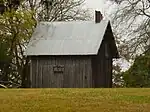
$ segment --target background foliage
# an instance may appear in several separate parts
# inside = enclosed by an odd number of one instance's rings
[[[29,60],[27,58],[24,54],[24,52],[26,48],[33,31],[37,23],[41,21],[60,21],[81,20],[86,20],[91,18],[89,14],[87,9],[82,8],[84,1],[85,0],[0,0],[0,53],[0,84],[2,84],[8,87],[28,87],[28,70],[27,72]]]

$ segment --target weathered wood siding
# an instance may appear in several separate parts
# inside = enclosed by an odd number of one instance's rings
[[[92,74],[91,61],[90,57],[86,56],[40,56],[38,57],[32,57],[31,60],[30,71],[30,75],[31,87],[34,88],[81,88],[92,87]],[[54,73],[53,68],[56,65],[63,65],[64,67],[64,72],[62,73]]]
[[[99,88],[103,87],[107,88],[110,87],[108,88],[112,87],[112,58],[110,57],[106,57],[105,52],[105,47],[104,45],[106,44],[102,44],[101,48],[97,56],[93,56],[92,61],[92,69],[93,79],[92,77],[93,83],[93,87]]]
[[[112,86],[112,60],[113,56],[111,48],[112,48],[113,37],[111,33],[110,32],[110,27],[109,25],[104,36],[104,38],[101,44],[100,48],[98,52],[98,54],[99,55],[93,56],[92,61],[92,72],[93,76],[92,81],[93,79],[93,87],[100,88],[100,87],[111,88]]]

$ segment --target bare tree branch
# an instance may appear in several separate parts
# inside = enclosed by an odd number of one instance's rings
[[[143,52],[143,49],[145,49],[146,44],[150,38],[150,4],[150,0],[120,0],[118,4],[119,8],[118,9],[114,15],[114,18],[113,23],[115,27],[116,30],[114,31],[118,31],[118,35],[119,33],[121,37],[125,37],[126,44],[128,45],[129,49],[128,54],[132,54],[129,56],[133,57]],[[118,1],[115,0],[116,4]]]

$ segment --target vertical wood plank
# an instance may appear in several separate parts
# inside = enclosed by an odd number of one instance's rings
[[[89,87],[88,86],[89,80],[89,73],[87,60],[84,60],[85,65],[84,63],[84,65],[85,69],[84,67],[85,72],[84,76],[85,84],[85,88]]]
[[[50,65],[49,67],[48,62],[49,61],[45,60],[44,59],[46,68],[47,70],[46,77],[45,81],[46,79],[46,88],[49,88],[49,81],[50,69]]]
[[[32,66],[33,61],[32,63],[32,58],[29,60],[31,60],[30,67],[30,79],[29,80],[30,84],[29,84],[31,88],[33,87],[32,80],[33,70],[32,72],[33,64]]]
[[[35,81],[35,88],[39,87],[38,86],[38,57],[36,57],[36,68]]]
[[[81,88],[83,88],[83,78],[82,73],[83,75],[83,68],[82,70],[83,66],[83,60],[81,58],[79,61],[79,76],[78,74],[79,85],[77,85]]]
[[[83,76],[82,78],[83,68],[82,70],[83,63],[82,65],[83,61],[79,60],[79,75],[78,76],[79,80],[78,78],[79,82],[79,87],[82,88],[83,88],[83,82],[82,80]]]
[[[91,63],[91,59],[89,57],[87,60],[87,69],[88,73],[87,71],[88,81],[88,87],[91,88],[92,86],[92,74]]]
[[[55,73],[55,75],[56,87],[54,88],[59,88],[60,86],[60,73]],[[57,67],[60,63],[60,57],[58,60],[57,57],[55,57],[55,60]]]
[[[55,78],[54,80],[55,76],[54,78],[53,66],[55,66],[55,59],[56,58],[52,57],[50,63],[51,61],[51,66],[50,64],[51,68],[51,70],[50,74],[51,72],[50,77],[51,88],[54,88],[55,84],[55,80],[54,82]]]
[[[90,69],[89,64],[89,60],[87,59],[85,60],[86,68],[86,78],[87,88],[91,87],[90,86],[90,71],[89,67]]]
[[[71,57],[70,57],[69,70],[70,70],[69,73],[69,78],[70,82],[69,80],[70,84],[69,82],[69,88],[73,88],[74,86],[74,73],[75,69],[74,71],[75,67],[75,63],[73,58]]]
[[[32,75],[32,87],[35,88],[35,84],[36,76],[36,68],[37,70],[36,65],[36,59],[33,59],[32,64],[32,69],[33,67],[32,72],[33,70]]]
[[[77,78],[78,74],[79,76],[78,71],[78,63],[77,59],[74,59],[73,63],[74,61],[74,69],[73,67],[74,71],[72,75],[73,85],[74,88],[78,87],[77,86],[78,81]]]
[[[53,65],[52,61],[53,63],[53,58],[51,57],[49,57],[48,64],[49,68],[48,73],[49,71],[49,81],[48,79],[49,83],[49,87],[52,88],[53,86],[52,79],[53,81],[52,77],[53,73]]]
[[[80,62],[82,61],[80,57],[79,56],[79,60],[77,57],[76,64],[76,72],[75,76],[76,82],[75,80],[76,86],[76,88],[81,88],[80,85]]]
[[[41,66],[43,66],[43,60],[38,59],[38,88],[42,88],[42,70]]]
[[[55,80],[56,84],[55,88],[58,88],[60,85],[60,78],[59,80],[60,76],[59,78],[59,73],[56,73],[55,76]],[[55,58],[55,62],[56,64],[54,65],[59,65],[60,59],[60,57],[58,61],[56,57]]]
[[[84,89],[86,87],[85,78],[85,73],[86,75],[85,71],[86,72],[85,68],[85,64],[83,60],[83,76],[82,74],[83,78],[83,85]]]
[[[63,81],[63,88],[68,88],[68,81],[69,81],[67,76],[68,72],[67,65],[67,61],[65,57],[64,59],[64,68]]]
[[[41,69],[40,65],[41,67],[41,62],[43,61],[39,60],[38,61],[39,65],[38,66],[38,88],[41,88],[41,70],[40,67]]]
[[[65,69],[64,70],[61,76],[61,88],[63,88],[64,82],[64,77]],[[63,56],[61,60],[61,65],[63,65],[65,67],[65,63],[64,58]]]
[[[64,88],[68,88],[68,83],[69,81],[67,76],[68,72],[68,67],[67,69],[68,65],[67,67],[67,61],[68,60],[64,59],[64,68],[65,70],[63,76],[64,74],[63,78],[64,76],[63,81],[63,86]]]

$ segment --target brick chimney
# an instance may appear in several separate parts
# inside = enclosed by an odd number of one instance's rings
[[[100,23],[103,18],[103,17],[100,11],[95,11],[95,23]]]

